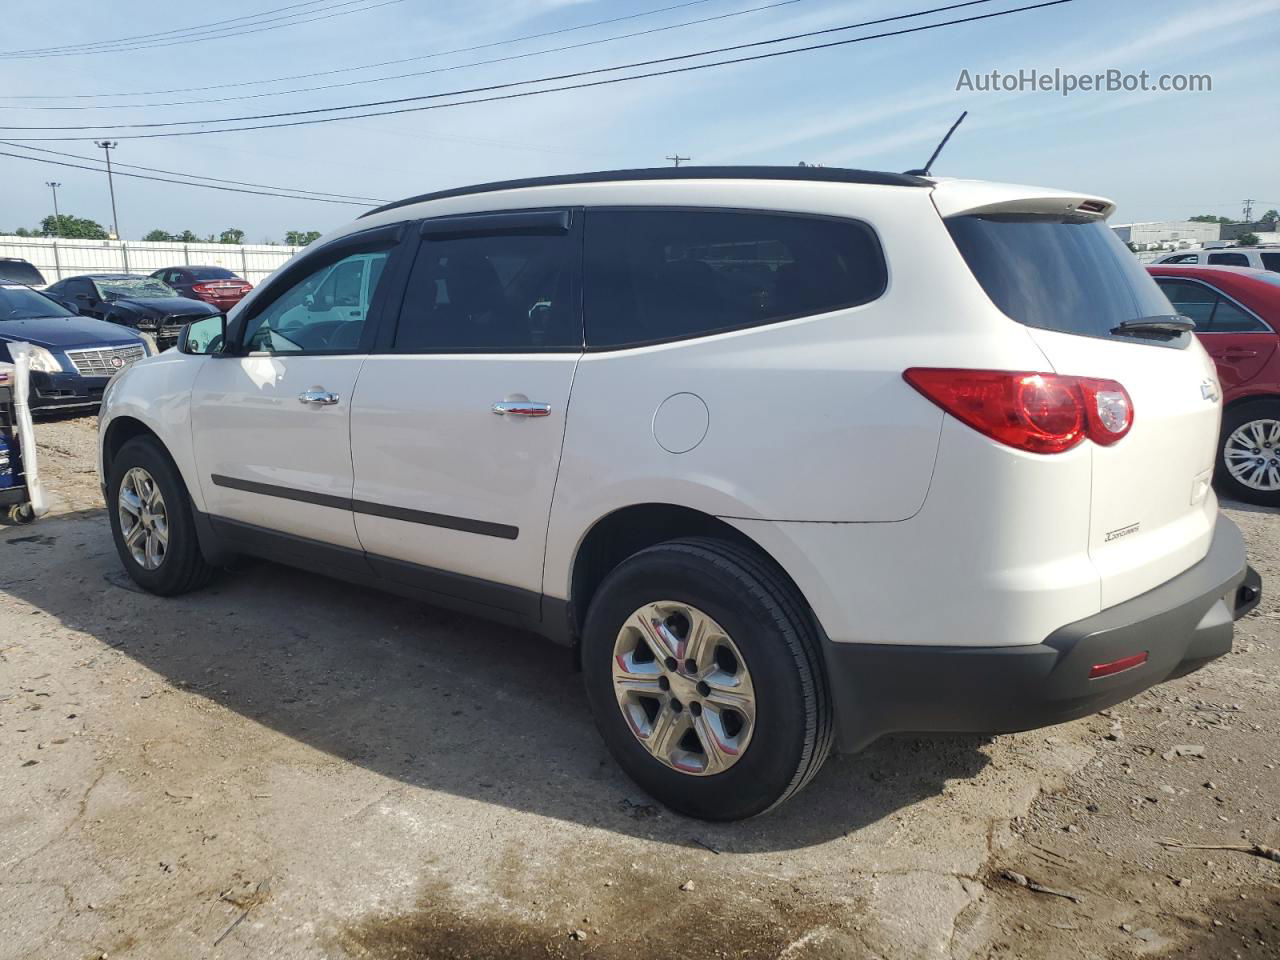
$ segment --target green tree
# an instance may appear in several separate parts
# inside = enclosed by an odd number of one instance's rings
[[[81,218],[68,214],[62,214],[57,216],[51,215],[45,217],[41,223],[41,233],[45,236],[51,236],[75,239],[108,239],[108,233],[99,223],[86,218]]]
[[[148,233],[143,237],[143,241],[160,242],[172,241],[176,239],[175,236],[161,229],[154,229]]]
[[[1260,242],[1260,238],[1254,233],[1250,232],[1242,235],[1236,238],[1237,245],[1242,246],[1257,246]]]
[[[1206,214],[1188,217],[1189,222],[1198,222],[1224,224],[1228,224],[1236,222],[1229,218]]]
[[[305,231],[291,230],[286,233],[285,239],[285,243],[292,246],[306,246],[318,239],[322,234],[318,231]]]
[[[1280,218],[1280,211],[1274,209],[1270,209],[1261,216],[1261,222],[1272,224],[1274,225]]]
[[[199,242],[200,238],[192,231],[188,229],[183,231],[182,233],[175,238],[178,242],[189,243]]]
[[[232,227],[227,229],[222,232],[219,238],[219,242],[225,244],[240,244],[244,241],[245,231],[241,229]]]
[[[25,227],[19,227],[14,231],[14,235],[21,237],[30,237],[36,234],[34,232]]]

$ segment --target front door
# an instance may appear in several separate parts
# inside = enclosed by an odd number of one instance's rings
[[[1157,277],[1156,281],[1177,311],[1195,320],[1197,332],[1206,350],[1214,360],[1221,383],[1229,400],[1235,389],[1245,386],[1259,374],[1276,348],[1276,339],[1270,328],[1257,317],[1210,285],[1195,279]]]
[[[352,458],[355,465],[354,524],[372,565],[384,577],[528,616],[538,615],[546,527],[559,462],[573,375],[583,345],[578,289],[581,240],[570,210],[428,220],[405,286],[398,323],[361,372],[352,413]]]
[[[382,249],[318,257],[314,269],[298,271],[254,302],[237,338],[239,355],[209,357],[195,381],[191,403],[194,451],[207,510],[213,516],[266,531],[359,551],[351,510],[353,476],[349,435],[352,396],[374,332],[366,320],[379,285],[364,278],[380,273],[390,253],[390,244]],[[322,301],[315,296],[340,270],[357,276],[355,300],[344,304],[346,315],[336,315],[331,296]]]

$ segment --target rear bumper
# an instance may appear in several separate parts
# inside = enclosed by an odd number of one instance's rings
[[[1231,650],[1234,620],[1246,615],[1261,599],[1261,578],[1247,563],[1243,538],[1233,523],[1220,513],[1208,555],[1185,572],[1142,595],[1054,631],[1041,643],[1020,646],[976,647],[824,643],[824,651],[835,704],[840,748],[853,751],[890,732],[1015,732],[1058,723],[1084,716],[1129,698],[1158,683],[1187,674]],[[1145,653],[1146,662],[1111,676],[1090,678],[1091,667]]]

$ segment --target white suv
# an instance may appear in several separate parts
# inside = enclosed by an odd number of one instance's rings
[[[530,628],[578,650],[590,709],[619,764],[656,798],[687,814],[720,820],[752,816],[780,803],[812,778],[834,745],[850,751],[892,731],[1015,731],[1089,714],[1229,651],[1235,619],[1256,603],[1260,587],[1235,526],[1219,514],[1211,485],[1221,404],[1212,362],[1150,278],[1105,225],[1111,202],[1056,190],[825,168],[677,168],[556,177],[454,189],[385,206],[307,248],[230,313],[192,325],[178,349],[136,364],[112,382],[101,411],[101,468],[115,541],[130,576],[159,595],[189,591],[236,552],[261,556]]]
[[[1270,245],[1258,247],[1209,248],[1172,254],[1157,259],[1153,263],[1163,265],[1177,264],[1186,265],[1211,265],[1249,267],[1280,272],[1280,247]]]

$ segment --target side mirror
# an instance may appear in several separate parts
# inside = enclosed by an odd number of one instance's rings
[[[226,341],[227,319],[224,314],[215,314],[185,325],[180,333],[177,347],[180,353],[196,355],[212,355],[220,353]]]

